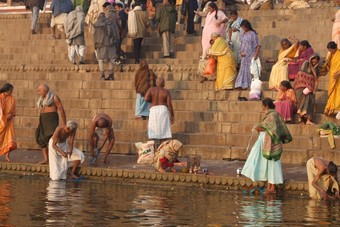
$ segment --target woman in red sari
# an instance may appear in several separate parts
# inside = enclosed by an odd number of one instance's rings
[[[311,46],[307,40],[304,40],[300,42],[299,49],[297,53],[297,54],[293,60],[288,60],[290,61],[288,65],[288,74],[289,80],[294,80],[300,69],[303,63],[311,57],[314,53],[314,51]]]
[[[5,83],[1,89],[0,87],[0,155],[2,155],[6,154],[6,161],[10,161],[10,159],[9,155],[11,151],[16,149],[17,145],[14,138],[14,133],[13,118],[15,117],[16,111],[15,104],[15,100],[13,96],[12,95],[13,89],[13,85],[6,83],[6,85]]]
[[[282,81],[279,88],[279,91],[276,98],[275,103],[275,107],[276,111],[280,114],[284,122],[292,122],[293,120],[293,114],[296,113],[296,104],[297,102],[295,92],[291,85],[289,81]]]

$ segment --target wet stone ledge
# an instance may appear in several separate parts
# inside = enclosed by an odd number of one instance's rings
[[[265,186],[265,182],[252,182],[250,179],[241,177],[231,177],[211,175],[179,173],[162,173],[146,171],[141,171],[121,169],[90,167],[83,167],[79,169],[79,173],[87,179],[98,181],[100,181],[134,183],[175,186],[192,187],[201,187],[202,189],[237,190],[249,190],[257,187],[261,188]],[[24,163],[12,163],[0,162],[0,172],[21,175],[39,175],[48,176],[49,172],[49,168],[47,165],[43,165]],[[308,191],[308,183],[300,181],[290,181],[283,184],[284,185],[279,185],[279,190],[284,191],[302,193]]]

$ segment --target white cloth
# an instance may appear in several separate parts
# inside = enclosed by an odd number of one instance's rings
[[[54,94],[51,90],[49,91],[48,92],[45,97],[40,96],[36,104],[37,104],[37,107],[41,108],[45,106],[49,106],[53,103],[54,99]]]
[[[130,10],[128,14],[128,33],[129,37],[132,37],[133,38],[137,36],[137,22],[136,15],[134,11],[137,7],[139,10],[139,6],[136,6],[134,10]]]
[[[82,45],[68,45],[68,56],[70,61],[75,62],[75,60],[76,54],[81,57],[85,57],[86,46]]]
[[[259,58],[256,59],[256,61],[253,57],[250,64],[250,72],[253,76],[253,78],[258,79],[261,77],[261,72],[262,68],[261,63]]]
[[[162,105],[158,105],[150,108],[150,112],[148,126],[148,138],[153,139],[163,139],[172,138],[172,134],[171,132],[169,115],[167,106]]]
[[[53,147],[53,139],[50,139],[49,144],[49,158],[50,178],[53,180],[59,180],[66,179],[67,177],[67,169],[73,165],[74,161],[79,160],[83,162],[85,158],[83,152],[76,148],[73,148],[72,154],[71,157],[67,156],[67,158],[64,157],[59,154]],[[66,142],[60,143],[56,145],[65,152],[68,153],[68,142],[64,141]]]

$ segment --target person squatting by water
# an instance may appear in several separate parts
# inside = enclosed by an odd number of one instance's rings
[[[333,162],[324,159],[315,157],[308,160],[306,165],[307,171],[309,191],[309,194],[312,199],[321,199],[340,198],[339,193],[339,187],[337,177],[337,172],[338,168]]]
[[[0,88],[0,155],[6,154],[6,161],[10,161],[10,152],[17,148],[17,144],[15,140],[14,127],[14,118],[16,115],[16,107],[15,100],[12,94],[14,88],[12,84],[6,83]]]
[[[72,169],[70,174],[70,178],[79,178],[76,174],[77,167],[84,161],[84,156],[83,152],[73,146],[74,140],[78,126],[77,122],[69,120],[66,125],[58,126],[54,133],[52,137],[49,141],[49,158],[50,178],[53,180],[62,180],[67,178],[67,172],[68,168],[72,166]]]
[[[156,87],[150,88],[147,92],[145,96],[145,101],[151,102],[151,105],[148,126],[148,138],[155,140],[155,147],[157,148],[160,141],[161,140],[172,138],[170,123],[174,123],[175,118],[174,117],[174,113],[170,93],[165,87],[165,82],[163,78],[157,78],[156,83]],[[170,119],[169,116],[169,111],[170,113]]]
[[[169,168],[171,172],[176,172],[176,171],[173,166],[179,166],[184,167],[182,166],[187,166],[187,162],[181,162],[177,159],[179,152],[180,148],[184,145],[179,141],[174,139],[173,140],[169,140],[165,141],[160,145],[155,153],[154,159],[153,160],[151,164],[152,165],[161,173],[165,173],[168,168]]]
[[[114,132],[112,125],[112,121],[111,117],[104,113],[100,113],[96,115],[95,115],[92,120],[90,124],[88,139],[89,148],[90,156],[90,164],[96,164],[97,159],[100,152],[104,146],[107,140],[108,140],[108,144],[106,149],[106,153],[103,159],[103,163],[108,163],[108,162],[107,158],[114,145],[115,141],[115,137]],[[99,138],[103,140],[102,144],[99,148],[98,146]]]
[[[41,147],[44,160],[38,163],[41,164],[48,164],[48,143],[58,125],[59,125],[58,109],[60,113],[62,120],[62,124],[66,126],[66,115],[61,101],[59,97],[52,92],[49,88],[47,84],[41,84],[38,88],[38,93],[40,96],[37,102],[38,108],[40,108],[40,114],[38,128],[37,126],[35,137],[37,144]]]
[[[267,188],[265,192],[267,194],[272,194],[276,193],[276,184],[283,184],[283,178],[280,158],[283,150],[282,144],[288,143],[292,141],[292,137],[286,125],[280,115],[280,114],[275,111],[275,106],[273,102],[270,98],[267,98],[262,101],[262,106],[263,110],[266,115],[262,122],[254,128],[259,133],[259,137],[252,148],[244,166],[241,172],[241,174],[255,181],[267,181]]]

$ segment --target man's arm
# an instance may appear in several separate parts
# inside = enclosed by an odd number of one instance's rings
[[[151,87],[147,92],[144,97],[144,100],[148,102],[151,102]]]
[[[75,129],[70,136],[68,140],[69,144],[68,149],[68,154],[70,158],[71,156],[73,151],[73,147],[76,131]]]
[[[169,91],[167,91],[167,106],[170,113],[171,117],[170,116],[171,123],[174,123],[174,119],[175,120],[173,108],[171,98]]]
[[[312,182],[313,187],[317,189],[319,193],[322,198],[326,198],[327,196],[326,192],[321,188],[319,187],[317,183],[323,173],[325,169],[321,163],[319,163],[316,159],[314,164],[317,169],[318,169],[318,173],[315,176]]]
[[[63,122],[64,125],[66,125],[66,114],[64,110],[63,106],[60,99],[57,95],[54,95],[54,102],[57,107],[57,108],[60,112]]]
[[[93,136],[95,131],[96,125],[96,117],[91,123],[88,136],[88,144],[89,148],[90,156],[93,156],[94,151]]]

